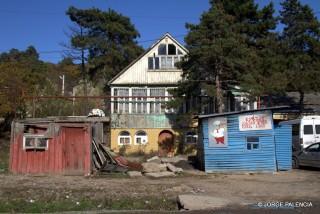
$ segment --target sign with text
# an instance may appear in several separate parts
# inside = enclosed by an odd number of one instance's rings
[[[262,130],[267,130],[272,129],[272,127],[271,114],[269,113],[256,113],[258,114],[244,115],[239,116],[239,130],[242,131]]]
[[[208,120],[209,136],[209,147],[227,147],[228,145],[227,125],[227,118],[223,117],[220,117],[216,118],[211,118]]]

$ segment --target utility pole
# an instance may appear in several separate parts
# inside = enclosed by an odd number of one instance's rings
[[[58,77],[62,80],[62,96],[63,96],[66,94],[64,93],[65,89],[65,75],[64,74]]]

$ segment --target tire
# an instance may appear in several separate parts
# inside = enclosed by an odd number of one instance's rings
[[[299,167],[298,159],[295,157],[293,157],[292,160],[292,168],[294,169],[298,169]]]

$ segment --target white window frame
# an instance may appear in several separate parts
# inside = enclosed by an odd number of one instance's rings
[[[148,144],[148,136],[146,132],[141,130],[140,130],[136,132],[134,138],[134,144],[137,145],[144,145]],[[145,134],[144,136],[138,135],[137,135],[139,132],[143,132]],[[141,144],[137,143],[137,139],[140,138],[141,140]]]
[[[118,145],[124,146],[127,145],[131,145],[131,136],[129,131],[121,131],[118,136]],[[127,144],[121,143],[121,139],[129,139],[129,143]],[[121,133],[122,133],[125,132],[129,133],[129,137],[128,135],[121,135]]]
[[[49,148],[49,144],[48,137],[47,139],[44,135],[36,134],[24,134],[23,139],[23,150],[48,150]],[[33,138],[35,141],[36,142],[35,145],[31,146],[27,146],[26,143],[26,139],[29,138]],[[41,147],[39,144],[38,138],[39,139],[46,139],[46,145],[45,147]]]

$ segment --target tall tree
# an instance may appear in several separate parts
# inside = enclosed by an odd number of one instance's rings
[[[273,17],[273,8],[272,3],[260,10],[253,0],[234,1],[218,0],[214,1],[210,1],[211,6],[209,10],[202,15],[198,25],[187,24],[189,32],[185,39],[189,53],[187,57],[181,64],[181,68],[185,71],[183,75],[184,79],[180,84],[177,90],[174,91],[175,95],[181,96],[185,95],[186,99],[204,94],[212,98],[217,100],[218,112],[222,112],[224,108],[223,98],[226,93],[236,86],[241,85],[242,77],[252,71],[256,70],[260,60],[257,51],[262,45],[266,46],[264,39],[268,36],[268,32],[275,27],[275,20]]]
[[[109,80],[126,66],[142,52],[142,48],[137,44],[136,40],[140,35],[128,18],[111,9],[105,12],[95,8],[89,9],[78,9],[74,7],[70,7],[67,12],[67,14],[70,18],[80,29],[80,33],[74,34],[71,39],[71,45],[75,48],[82,50],[88,50],[87,54],[88,64],[88,73],[90,74],[91,78],[105,85],[108,80]],[[85,51],[82,51],[82,55],[84,55]],[[82,60],[82,64],[84,67],[84,63]]]
[[[303,5],[297,0],[286,0],[281,3],[282,9],[280,12],[280,19],[284,27],[281,39],[284,49],[283,53],[287,59],[286,65],[289,82],[287,90],[292,91],[299,92],[300,96],[299,103],[301,112],[303,110],[305,93],[315,92],[319,92],[320,88],[319,81],[320,83],[320,24],[311,8],[307,5]]]

